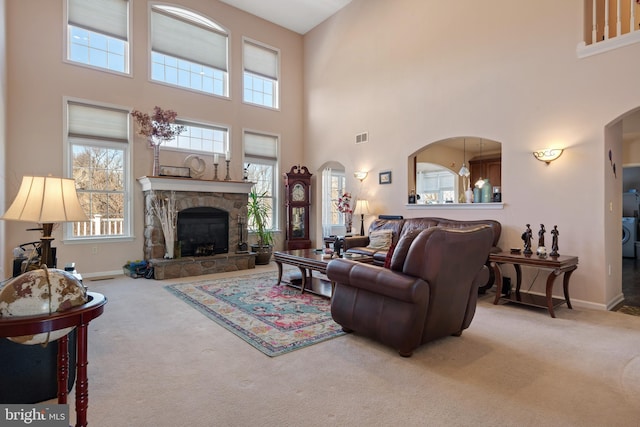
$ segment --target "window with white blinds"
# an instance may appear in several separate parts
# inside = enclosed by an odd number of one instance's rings
[[[67,175],[76,181],[77,192],[81,205],[90,220],[65,224],[65,240],[109,239],[131,236],[130,216],[129,141],[129,114],[127,110],[90,104],[76,101],[68,101],[66,106],[67,118]]]
[[[130,2],[126,0],[67,0],[67,60],[78,63],[123,73],[129,73],[129,8]]]
[[[279,66],[279,50],[245,38],[243,41],[243,68],[244,72],[243,81],[243,99],[245,102],[273,108],[278,108],[278,88]]]
[[[273,135],[263,134],[255,132],[245,131],[243,136],[244,144],[244,165],[247,175],[248,180],[255,183],[254,188],[258,195],[264,198],[271,207],[270,229],[275,229],[279,215],[278,208],[277,180],[278,175],[277,171],[278,163],[278,137]]]
[[[151,41],[151,76],[153,80],[185,88],[222,96],[228,96],[228,32],[210,19],[187,10],[175,7],[163,5],[152,5],[150,13]]]
[[[244,153],[245,157],[259,158],[267,160],[277,160],[278,150],[278,138],[275,136],[266,134],[262,134],[246,131],[244,133]]]

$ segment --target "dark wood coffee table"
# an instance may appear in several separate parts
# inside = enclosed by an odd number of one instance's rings
[[[498,304],[500,300],[547,309],[551,317],[555,318],[554,308],[565,303],[569,309],[572,309],[569,294],[569,282],[572,272],[577,269],[578,257],[565,255],[540,257],[535,254],[527,255],[520,253],[501,252],[496,254],[490,254],[489,260],[495,272],[496,292],[494,304]],[[551,270],[546,283],[546,296],[532,294],[520,291],[522,278],[521,265]],[[516,291],[504,296],[501,292],[502,278],[501,264],[513,264],[516,274]],[[563,283],[564,299],[553,298],[552,295],[555,278],[563,273]]]
[[[278,286],[281,282],[283,273],[283,264],[291,265],[299,268],[301,275],[301,285],[300,287],[302,294],[307,290],[313,291],[311,284],[313,277],[311,272],[316,271],[322,274],[326,274],[326,269],[329,262],[337,257],[329,258],[323,258],[323,253],[314,249],[298,249],[300,250],[278,251],[274,252],[274,259],[278,267]],[[345,259],[349,259],[360,262],[372,263],[374,259],[370,256],[355,254],[351,256],[344,256]],[[335,284],[331,281],[331,295],[333,290]],[[316,292],[324,296],[331,296],[316,290]]]

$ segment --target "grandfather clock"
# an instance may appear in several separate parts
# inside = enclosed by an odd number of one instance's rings
[[[309,221],[310,223],[310,198],[311,174],[305,166],[298,166],[291,167],[291,171],[285,174],[285,185],[287,217],[287,221],[286,246],[287,250],[298,249],[307,249],[311,247],[310,232]]]

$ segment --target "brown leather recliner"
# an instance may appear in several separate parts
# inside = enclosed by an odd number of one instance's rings
[[[343,259],[332,260],[327,266],[327,277],[336,284],[331,302],[332,317],[347,332],[354,332],[377,340],[396,349],[401,356],[409,357],[419,345],[449,335],[459,336],[470,324],[475,313],[479,284],[486,283],[489,273],[485,265],[493,240],[493,233],[489,226],[483,225],[475,228],[455,229],[436,227],[405,234],[399,241],[392,256],[390,269]]]

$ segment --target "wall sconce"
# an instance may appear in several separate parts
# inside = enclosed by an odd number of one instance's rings
[[[563,152],[563,149],[552,149],[549,148],[533,152],[534,157],[538,160],[544,162],[548,165],[553,161],[560,157]]]
[[[368,174],[368,172],[364,171],[358,171],[354,172],[354,177],[362,182],[367,176]]]

